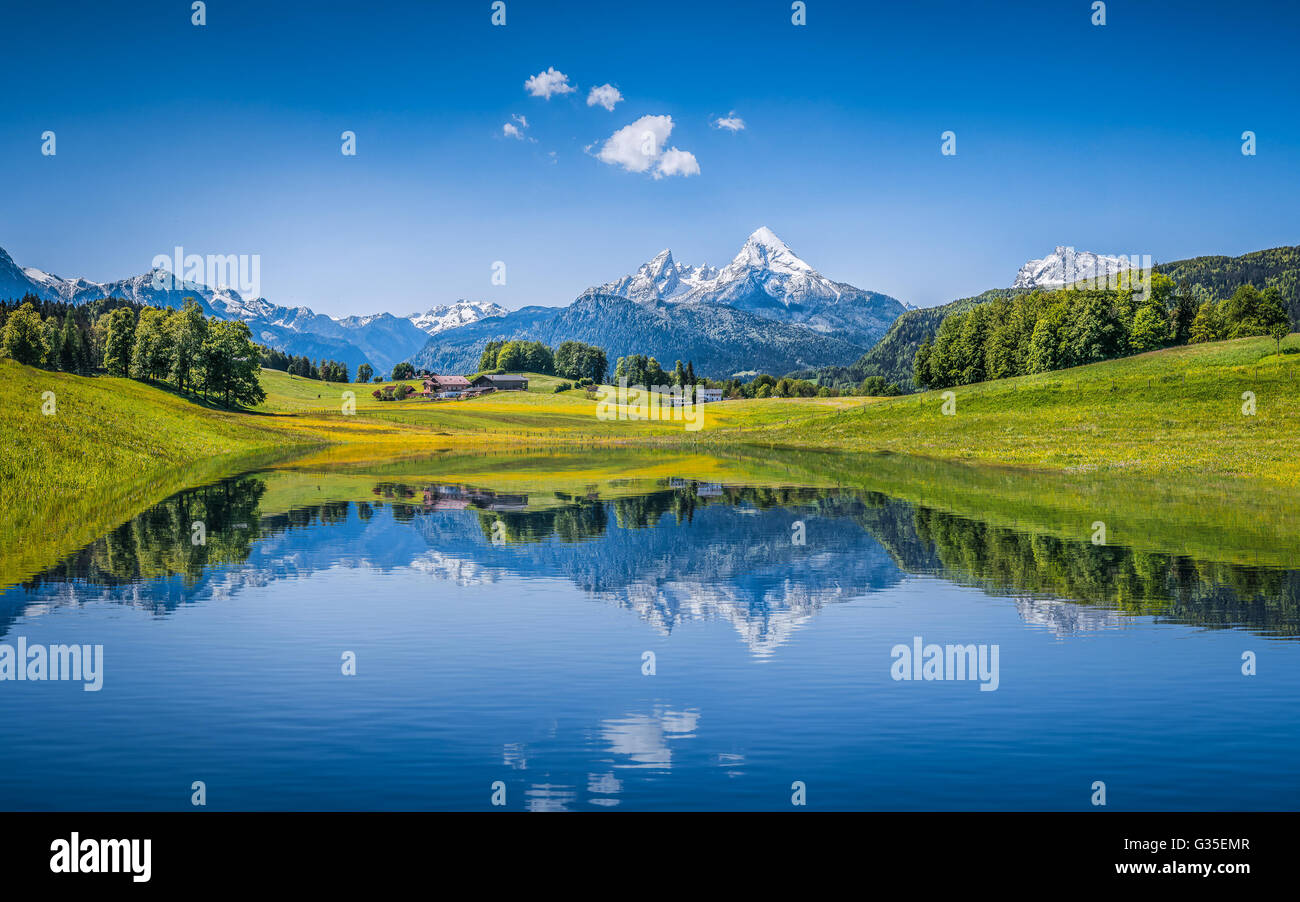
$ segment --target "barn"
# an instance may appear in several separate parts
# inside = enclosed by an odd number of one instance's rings
[[[501,391],[526,391],[528,387],[528,379],[524,376],[509,374],[494,375],[489,374],[477,377],[472,384],[475,388],[489,388]]]

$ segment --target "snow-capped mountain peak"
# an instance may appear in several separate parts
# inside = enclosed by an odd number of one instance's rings
[[[636,272],[599,288],[602,293],[612,294],[643,302],[675,299],[717,275],[717,270],[706,265],[697,267],[677,264],[670,249],[665,249],[639,268]]]
[[[256,319],[270,320],[279,308],[263,297],[247,300],[233,292],[229,292],[214,298],[212,303],[213,309],[218,309],[227,317],[245,320]]]
[[[1130,268],[1130,262],[1125,258],[1078,251],[1068,246],[1057,246],[1052,253],[1041,259],[1029,260],[1020,269],[1011,287],[1020,288],[1062,287],[1086,279],[1104,279],[1108,276]]]
[[[63,282],[68,281],[56,275],[48,273],[33,267],[23,267],[22,272],[30,279],[36,283],[52,287],[52,288]]]
[[[503,316],[509,312],[497,303],[459,299],[454,304],[434,306],[423,313],[414,313],[405,317],[418,328],[431,335],[492,317]]]
[[[675,268],[673,257],[670,249],[664,249],[647,263],[646,265],[651,272],[658,274],[666,270]]]
[[[706,265],[692,266],[677,262],[669,249],[661,252],[630,275],[589,290],[589,293],[614,295],[643,303],[725,305],[780,321],[802,325],[815,330],[860,340],[875,339],[905,307],[895,299],[828,279],[795,254],[770,228],[763,226],[751,233],[735,257],[721,270]]]
[[[815,270],[796,255],[774,232],[765,226],[752,233],[728,268],[758,268],[788,274],[803,273],[817,275]]]
[[[662,251],[631,275],[599,287],[598,291],[640,301],[695,301],[760,286],[771,297],[788,304],[809,296],[825,299],[839,298],[841,292],[837,285],[821,275],[792,251],[772,230],[764,226],[753,232],[730,263],[721,270],[705,265],[693,266],[677,263],[669,249]]]

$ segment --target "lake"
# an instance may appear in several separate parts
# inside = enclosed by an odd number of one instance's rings
[[[1053,485],[1012,473],[935,469],[897,459],[741,459],[594,452],[587,458],[543,454],[473,458],[444,455],[383,462],[319,459],[230,476],[174,495],[0,594],[0,651],[16,669],[36,650],[78,644],[97,665],[95,692],[87,679],[0,679],[0,808],[8,810],[189,810],[199,781],[209,809],[440,810],[513,810],[789,810],[797,800],[814,810],[1092,810],[1102,783],[1109,810],[1292,810],[1300,799],[1295,753],[1300,737],[1300,572],[1291,568],[1295,523],[1227,490],[1209,503],[1206,487],[1118,489],[1079,477]]]

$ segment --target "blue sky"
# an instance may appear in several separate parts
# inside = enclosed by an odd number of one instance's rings
[[[206,27],[191,26],[189,0],[24,4],[5,0],[0,131],[0,243],[20,264],[103,281],[138,274],[178,244],[191,254],[260,254],[262,292],[274,302],[335,314],[412,311],[465,296],[515,306],[568,303],[585,287],[622,276],[666,246],[683,262],[724,264],[757,226],[767,225],[828,277],[926,306],[1010,283],[1020,263],[1064,243],[1096,252],[1150,254],[1158,261],[1300,243],[1300,68],[1294,60],[1300,4],[1110,1],[1104,28],[1091,25],[1091,0],[989,3],[807,1],[807,26],[792,26],[789,2],[594,3],[506,0],[507,26],[491,26],[491,1],[402,3],[209,1]],[[670,116],[674,127],[664,144],[693,154],[699,174],[653,177],[598,158],[610,135],[646,116]],[[531,97],[524,81],[553,67],[577,90]],[[609,83],[625,98],[611,110],[586,104],[590,88]],[[502,133],[514,115],[527,118],[522,141]],[[41,132],[57,134],[57,156],[41,156]],[[356,157],[339,152],[344,129],[357,133]],[[939,153],[944,130],[957,133],[957,156]],[[1244,130],[1257,132],[1257,156],[1240,153]],[[745,128],[733,132],[711,124],[734,112]],[[506,262],[506,285],[491,284],[493,262]]]

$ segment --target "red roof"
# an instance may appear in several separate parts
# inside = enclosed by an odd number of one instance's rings
[[[424,380],[427,385],[431,385],[434,389],[442,391],[453,390],[462,390],[467,388],[471,385],[464,376],[448,375],[436,375],[436,374],[428,377]]]

